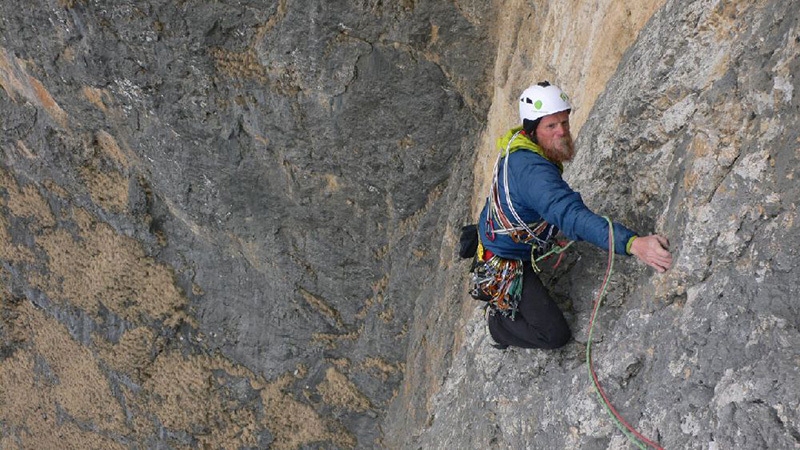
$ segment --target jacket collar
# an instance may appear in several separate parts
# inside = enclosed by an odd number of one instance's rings
[[[522,130],[522,125],[511,129],[497,140],[497,146],[500,152],[500,156],[503,157],[508,153],[512,153],[518,150],[528,150],[538,154],[558,167],[559,172],[563,173],[563,164],[559,162],[554,161],[546,156],[544,150],[537,144],[532,141]]]

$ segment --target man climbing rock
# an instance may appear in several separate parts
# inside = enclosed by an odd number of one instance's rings
[[[537,276],[536,259],[549,251],[559,230],[570,239],[587,241],[608,251],[610,221],[592,212],[562,178],[563,164],[574,157],[574,149],[569,120],[571,108],[568,96],[559,88],[544,81],[525,90],[519,100],[521,125],[510,130],[498,142],[499,153],[487,202],[481,213],[478,226],[479,243],[473,273],[473,297],[488,301],[488,328],[499,349],[509,346],[550,349],[558,348],[566,344],[571,335],[566,319]],[[667,271],[672,263],[667,239],[659,235],[641,236],[619,223],[613,223],[615,254],[633,255],[659,272]]]

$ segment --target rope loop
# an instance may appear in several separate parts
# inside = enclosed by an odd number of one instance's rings
[[[591,349],[593,332],[597,314],[602,300],[605,295],[608,283],[613,270],[614,256],[614,238],[613,223],[608,217],[604,216],[609,225],[608,252],[608,263],[606,273],[599,292],[595,299],[589,326],[586,353],[586,363],[600,402],[617,427],[628,439],[633,444],[643,450],[650,448],[660,450],[664,450],[661,446],[646,437],[634,429],[617,411],[611,403],[607,395],[601,386],[598,377],[594,368]]]

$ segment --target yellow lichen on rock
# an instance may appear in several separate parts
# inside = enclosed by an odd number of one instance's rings
[[[143,315],[174,324],[188,317],[183,313],[187,300],[176,286],[172,270],[148,257],[136,240],[118,234],[107,224],[98,222],[84,210],[74,210],[80,233],[76,236],[63,229],[58,229],[37,238],[37,244],[49,255],[47,284],[41,287],[54,299],[71,303],[96,316],[102,305],[121,317],[134,323],[141,321]]]
[[[346,409],[351,411],[362,412],[370,407],[370,402],[346,376],[331,366],[327,369],[325,379],[317,388],[326,404]]]
[[[56,223],[50,207],[35,185],[29,184],[20,187],[15,179],[7,172],[0,168],[0,189],[6,189],[6,199],[5,203],[0,197],[0,203],[4,203],[8,207],[11,214],[20,218],[27,218],[33,220],[37,227],[46,228],[51,227]]]
[[[275,437],[271,447],[280,450],[297,448],[304,444],[323,441],[329,441],[340,447],[352,448],[356,445],[355,438],[346,430],[336,423],[330,423],[319,416],[312,407],[296,400],[286,391],[293,378],[285,376],[267,385],[261,391],[261,398],[264,406],[265,422],[270,424],[270,429]]]
[[[249,79],[263,83],[268,81],[267,70],[259,61],[256,52],[252,49],[248,49],[242,52],[233,52],[220,48],[215,48],[210,50],[210,54],[214,58],[216,66],[220,72],[228,77],[235,79]]]
[[[116,344],[106,341],[103,337],[95,336],[94,342],[97,347],[99,357],[113,370],[127,375],[136,380],[142,380],[141,369],[149,365],[152,355],[161,341],[150,327],[142,326],[125,331],[120,337]]]
[[[75,340],[64,326],[33,307],[31,303],[24,300],[13,302],[3,290],[4,328],[16,337],[16,350],[0,364],[0,420],[13,430],[17,430],[16,436],[23,448],[126,448],[104,435],[124,433],[126,429],[122,407],[114,398],[108,381],[90,350]],[[79,428],[76,424],[94,424],[88,429]]]
[[[128,179],[116,170],[103,171],[95,167],[83,167],[80,172],[91,197],[94,202],[109,211],[118,212],[124,212],[127,207],[129,198],[128,185]]]

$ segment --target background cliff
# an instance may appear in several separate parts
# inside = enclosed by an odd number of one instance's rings
[[[657,275],[630,259],[618,260],[593,347],[600,376],[619,410],[642,431],[668,448],[800,448],[800,307],[797,302],[797,186],[793,179],[800,153],[795,79],[800,31],[790,1],[728,2],[645,2],[633,8],[609,1],[422,2],[203,2],[55,0],[28,5],[0,1],[0,260],[0,448],[473,448],[626,448],[626,443],[595,400],[583,360],[591,302],[606,266],[603,251],[580,244],[557,270],[544,273],[572,324],[576,340],[558,352],[489,348],[478,305],[466,295],[466,262],[455,259],[457,228],[473,219],[482,202],[496,136],[517,121],[514,101],[520,89],[543,78],[559,84],[572,94],[579,155],[565,174],[592,208],[645,232],[658,231],[670,237],[677,264],[667,275]]]

